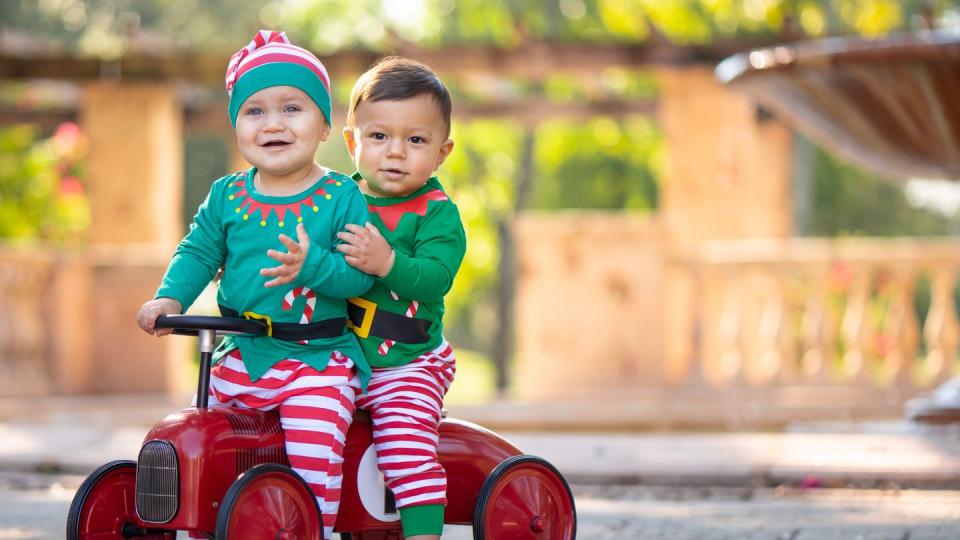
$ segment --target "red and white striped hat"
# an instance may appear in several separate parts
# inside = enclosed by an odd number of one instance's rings
[[[253,94],[265,88],[276,86],[290,86],[295,87],[306,93],[318,106],[329,124],[331,112],[330,83],[328,74],[322,63],[311,52],[290,43],[284,32],[261,30],[256,34],[251,42],[232,56],[228,65],[225,78],[226,89],[229,97],[228,111],[232,125],[236,126],[236,118],[242,104]]]

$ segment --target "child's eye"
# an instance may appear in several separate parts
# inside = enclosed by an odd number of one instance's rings
[[[251,107],[245,111],[245,114],[248,115],[253,116],[257,115],[262,114],[262,109],[255,107]]]
[[[410,136],[410,141],[415,144],[421,144],[426,142],[426,141],[423,137],[417,136],[412,136],[411,138]]]
[[[298,106],[294,105],[289,105],[284,108],[284,112],[298,112],[302,109]]]
[[[378,140],[384,140],[386,139],[386,135],[381,132],[375,132],[370,135],[371,139]]]

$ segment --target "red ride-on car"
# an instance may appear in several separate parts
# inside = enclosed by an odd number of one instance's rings
[[[232,318],[197,316],[169,316],[158,319],[156,327],[173,329],[175,333],[199,336],[201,362],[196,407],[187,407],[160,420],[146,436],[137,461],[115,461],[98,468],[81,484],[68,513],[66,536],[68,540],[122,538],[174,539],[177,531],[190,531],[221,540],[309,539],[322,538],[322,522],[317,502],[304,480],[288,466],[280,423],[277,414],[237,408],[207,406],[211,358],[217,334],[263,335],[267,329],[260,321]],[[448,505],[445,512],[445,524],[472,525],[475,540],[573,540],[576,536],[576,514],[573,496],[562,475],[544,459],[525,454],[497,434],[471,423],[445,418],[440,425],[439,458],[448,475]],[[343,540],[382,540],[402,538],[399,514],[377,468],[369,418],[358,413],[347,435],[341,505],[335,527]]]

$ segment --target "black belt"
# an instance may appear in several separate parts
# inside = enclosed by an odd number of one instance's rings
[[[219,308],[222,315],[226,317],[241,317],[246,319],[260,321],[266,326],[269,336],[286,341],[302,341],[306,340],[337,337],[343,334],[348,320],[344,317],[338,317],[315,322],[301,324],[293,323],[274,322],[267,316],[249,312],[241,313],[220,304]]]
[[[360,338],[365,338],[371,335],[401,343],[412,344],[426,343],[430,338],[428,330],[431,325],[431,321],[404,316],[384,310],[379,309],[375,303],[361,298],[353,298],[348,300],[347,310],[349,319],[348,325]]]

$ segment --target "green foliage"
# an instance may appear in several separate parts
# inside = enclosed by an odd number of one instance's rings
[[[521,126],[507,121],[483,120],[467,123],[454,122],[451,136],[455,142],[455,149],[438,173],[458,206],[467,234],[469,248],[451,292],[447,297],[448,323],[453,328],[460,328],[450,335],[472,347],[488,348],[494,322],[496,271],[500,261],[500,247],[496,224],[514,212],[516,182],[523,131]]]
[[[658,163],[661,155],[662,137],[652,120],[644,117],[617,120],[607,117],[594,117],[585,123],[562,120],[545,121],[537,128],[536,158],[538,177],[531,207],[546,210],[578,208],[617,210],[622,209],[650,211],[656,208],[658,191],[657,178]]]
[[[757,36],[813,37],[850,34],[875,35],[938,24],[956,17],[960,2],[953,0],[442,0],[394,1],[370,0],[179,0],[174,7],[166,0],[17,0],[0,2],[0,26],[65,48],[108,58],[118,57],[131,47],[206,48],[229,51],[248,40],[260,28],[284,28],[295,40],[323,53],[359,48],[387,52],[403,41],[430,47],[453,45],[489,45],[517,48],[530,39],[576,42],[642,42],[657,33],[678,44]]]
[[[440,176],[457,203],[467,231],[469,250],[447,301],[450,337],[467,346],[485,351],[490,349],[495,321],[495,294],[501,249],[497,227],[499,222],[508,222],[517,211],[517,190],[522,174],[524,126],[505,120],[484,120],[454,124],[452,136],[456,143],[454,151],[441,169]],[[528,208],[549,211],[579,208],[649,211],[657,207],[656,179],[663,137],[649,118],[640,117],[617,120],[600,116],[587,122],[549,121],[539,124],[533,133],[532,166],[525,180],[532,184]]]
[[[0,128],[0,238],[15,239],[38,239],[64,241],[76,238],[89,224],[89,213],[81,184],[76,175],[80,173],[78,154],[80,145],[79,134],[74,125],[70,124],[61,127],[53,138],[38,139],[37,129],[31,126],[21,125]]]
[[[908,201],[902,184],[883,179],[840,161],[818,147],[812,157],[813,191],[813,201],[806,233],[811,236],[931,236],[952,234],[954,228],[950,220],[938,214],[913,207]]]

